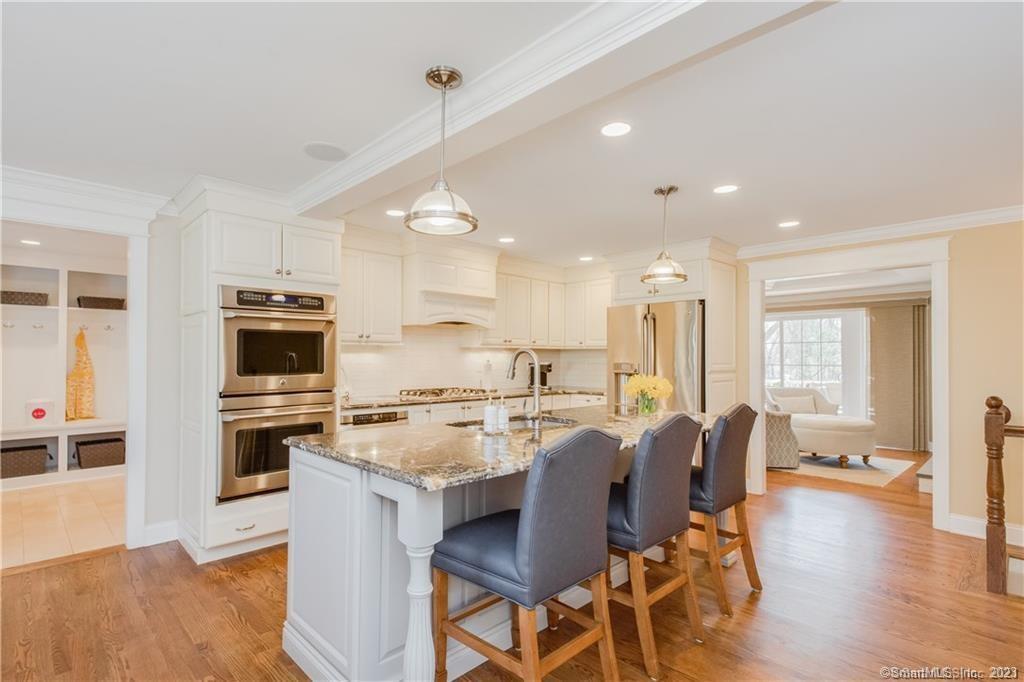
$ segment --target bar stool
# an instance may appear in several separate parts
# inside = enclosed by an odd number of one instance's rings
[[[527,478],[521,510],[510,510],[483,516],[446,530],[432,557],[434,597],[434,635],[437,681],[446,680],[447,636],[454,638],[513,674],[527,680],[537,680],[597,642],[605,680],[619,680],[608,610],[606,578],[607,547],[606,538],[607,492],[621,439],[591,426],[575,430],[537,452]],[[513,602],[514,623],[520,624],[521,660],[501,650],[459,626],[458,622],[505,599]],[[541,605],[584,626],[584,632],[541,659],[539,655],[535,607]],[[449,615],[447,608],[448,575],[454,575],[490,591],[494,594]],[[593,619],[557,600],[556,595],[588,578],[593,592]]]
[[[652,605],[680,588],[685,588],[684,599],[692,635],[698,643],[703,641],[704,631],[691,572],[686,533],[691,522],[688,500],[680,493],[689,483],[693,455],[702,425],[687,415],[674,414],[646,430],[639,441],[626,484],[613,483],[610,489],[607,532],[612,554],[624,556],[628,562],[631,592],[610,589],[610,599],[634,609],[646,673],[652,678],[658,677],[658,663],[650,610]],[[675,542],[664,564],[644,557],[643,551],[675,537]],[[648,593],[645,572],[645,563],[653,574],[660,573],[668,578]]]
[[[691,549],[691,554],[707,562],[721,612],[731,617],[732,611],[725,589],[721,557],[740,548],[749,583],[754,591],[761,591],[762,585],[757,570],[750,538],[745,505],[746,491],[746,468],[748,444],[757,413],[746,403],[737,403],[718,417],[709,435],[703,458],[703,467],[693,467],[690,480],[690,510],[704,514],[704,524],[694,523],[690,527],[704,532],[707,551]],[[737,533],[718,527],[717,515],[735,506]],[[717,543],[720,536],[728,541],[722,547]]]

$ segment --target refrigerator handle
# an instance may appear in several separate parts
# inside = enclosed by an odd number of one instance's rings
[[[649,317],[649,313],[645,313],[642,317],[641,330],[641,361],[639,370],[641,374],[649,374],[648,367],[648,357]]]
[[[648,329],[647,333],[648,345],[647,353],[648,357],[648,366],[647,373],[653,375],[657,373],[656,361],[657,351],[656,353],[657,333],[657,318],[655,312],[648,312]]]

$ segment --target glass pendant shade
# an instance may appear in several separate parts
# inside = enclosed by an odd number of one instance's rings
[[[681,265],[672,258],[667,251],[666,245],[667,241],[667,202],[670,195],[678,190],[677,186],[670,185],[656,188],[654,194],[663,198],[663,247],[656,260],[648,267],[640,278],[644,284],[666,284],[687,282],[688,277]]]
[[[641,277],[641,281],[646,284],[665,284],[686,282],[688,277],[681,265],[673,259],[666,251],[662,251],[654,262],[649,266]]]
[[[478,221],[473,215],[468,203],[459,195],[451,191],[443,180],[438,180],[429,191],[421,195],[414,203],[405,217],[405,226],[411,230],[419,233],[444,236],[453,236],[467,234],[477,229]]]

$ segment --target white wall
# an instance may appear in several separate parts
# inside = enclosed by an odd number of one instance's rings
[[[147,330],[148,358],[146,501],[146,526],[177,520],[178,514],[179,400],[180,366],[179,343],[179,234],[174,224],[167,220],[157,220],[150,225],[149,249],[148,326]]]
[[[477,388],[490,386],[497,389],[512,387],[526,388],[528,381],[528,360],[520,358],[515,382],[504,378],[513,350],[472,348],[478,342],[479,330],[437,326],[433,327],[404,327],[403,344],[393,346],[372,346],[342,345],[340,352],[342,375],[341,392],[347,391],[355,398],[396,394],[402,388],[459,386]],[[605,352],[601,350],[577,351],[549,351],[539,351],[541,362],[552,362],[554,373],[548,377],[548,385],[605,388]],[[488,360],[491,366],[490,377],[485,373]]]

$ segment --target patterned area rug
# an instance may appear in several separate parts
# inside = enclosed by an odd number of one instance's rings
[[[879,487],[885,486],[913,465],[914,461],[893,459],[876,456],[871,456],[866,466],[860,457],[850,457],[849,468],[844,469],[839,466],[838,458],[833,456],[814,457],[801,454],[799,468],[790,471],[797,474],[821,477]]]

